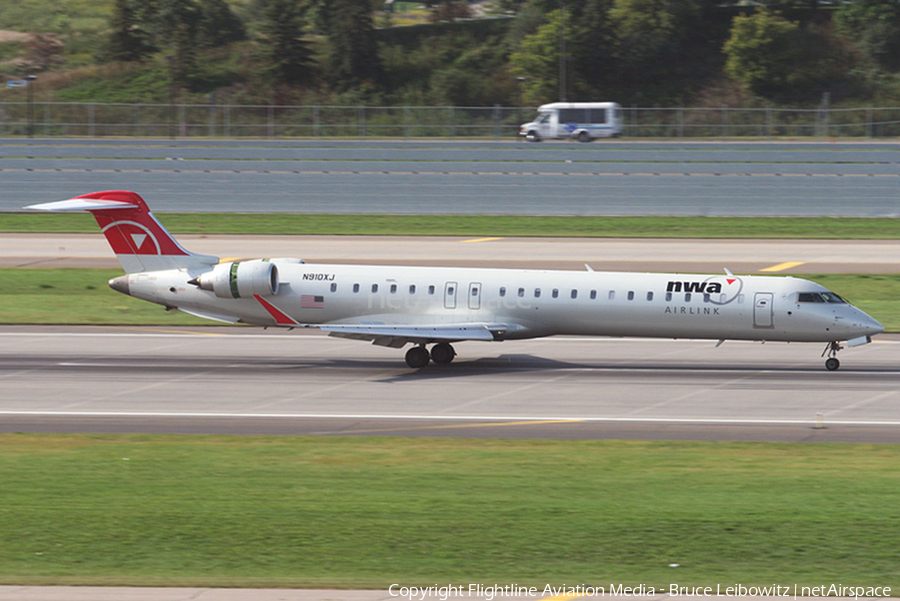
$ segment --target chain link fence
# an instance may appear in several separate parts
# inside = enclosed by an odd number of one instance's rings
[[[532,107],[417,107],[154,104],[28,102],[0,102],[0,137],[33,136],[42,137],[254,138],[261,139],[298,138],[462,138],[469,137],[501,139],[515,137],[521,124],[532,119],[537,111]],[[718,108],[660,108],[624,107],[623,138],[758,138],[781,137],[812,138],[883,138],[900,136],[900,107],[844,109]]]

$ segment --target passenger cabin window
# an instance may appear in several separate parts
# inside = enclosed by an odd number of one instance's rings
[[[409,293],[410,295],[414,295],[416,292],[416,285],[413,284],[409,286]]]
[[[708,303],[710,302],[711,298],[709,293],[704,293],[703,298],[703,302]]]
[[[391,294],[395,294],[397,292],[397,288],[398,289],[396,284],[392,284],[390,287],[390,292]]]
[[[534,291],[534,297],[536,298],[540,298],[541,294],[541,290],[540,288],[536,288]]]
[[[684,297],[685,302],[691,302],[692,296],[692,294],[690,293],[685,293],[685,299]]]
[[[337,291],[337,283],[331,283],[330,289],[332,293],[333,293]]]
[[[608,299],[610,300],[614,300],[615,298],[615,292],[614,290],[610,290],[608,294]]]
[[[595,290],[591,290],[590,293],[590,299],[592,300],[596,300],[597,296],[597,291]]]
[[[673,297],[671,292],[667,292],[665,298],[666,301],[668,302],[672,301],[672,299]]]
[[[525,289],[523,288],[519,288],[518,291],[518,296],[520,297],[524,297],[525,295]]]
[[[360,289],[360,285],[357,283],[356,282],[353,286],[353,291],[354,293],[358,293]]]
[[[651,290],[649,293],[648,291],[646,297],[647,301],[652,301],[654,297],[654,294]]]
[[[501,297],[505,297],[506,293],[506,289],[505,287],[501,287],[499,290],[499,296]]]
[[[430,295],[434,295],[435,293],[435,286],[433,285],[429,285],[428,290],[428,294]]]
[[[371,290],[373,294],[378,292],[378,284],[372,284]]]
[[[627,297],[629,301],[634,300],[635,295],[634,291],[629,291],[627,295]]]
[[[570,295],[572,299],[576,299],[578,293],[576,289],[572,289]]]
[[[552,296],[554,299],[559,297],[559,290],[557,289],[553,289],[552,292]]]

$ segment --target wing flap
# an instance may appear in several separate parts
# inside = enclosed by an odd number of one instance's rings
[[[326,324],[310,326],[316,327],[332,336],[360,340],[369,340],[378,345],[399,348],[408,343],[423,343],[437,341],[492,341],[501,338],[508,328],[505,324],[470,323],[466,324],[424,325],[392,325]]]

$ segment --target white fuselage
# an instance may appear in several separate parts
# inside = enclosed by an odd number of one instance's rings
[[[821,285],[793,277],[592,272],[306,264],[277,261],[280,287],[264,298],[299,324],[434,325],[475,323],[504,324],[503,333],[494,339],[521,339],[561,334],[580,335],[826,342],[854,339],[883,331],[881,324],[846,302],[800,302],[800,294],[828,292]],[[280,325],[255,298],[223,298],[185,282],[199,274],[181,270],[128,274],[129,294],[152,302],[233,321],[267,326]]]

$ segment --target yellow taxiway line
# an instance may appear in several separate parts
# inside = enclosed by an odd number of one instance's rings
[[[770,267],[759,270],[761,272],[778,272],[802,265],[806,262],[785,262]]]

